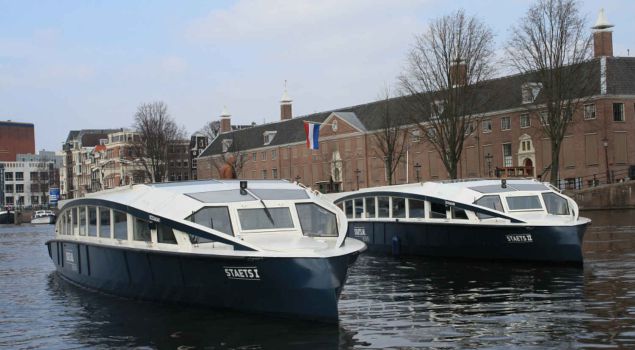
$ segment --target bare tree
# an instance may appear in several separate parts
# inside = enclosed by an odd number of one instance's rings
[[[408,132],[400,127],[405,124],[404,112],[402,101],[402,97],[390,99],[390,91],[386,88],[383,94],[383,102],[377,104],[378,112],[380,118],[381,128],[372,134],[375,145],[374,149],[376,156],[384,160],[388,184],[392,185],[394,181],[394,175],[406,152]]]
[[[210,121],[205,124],[202,129],[199,130],[199,132],[208,138],[209,142],[212,142],[220,133],[220,121],[216,120],[214,121]]]
[[[168,175],[168,149],[169,145],[180,139],[184,139],[185,133],[184,128],[178,126],[169,114],[167,109],[167,105],[161,101],[156,102],[144,103],[138,107],[134,119],[134,127],[140,135],[139,139],[136,143],[137,152],[149,178],[154,182],[162,182],[166,180]]]
[[[212,163],[217,170],[220,178],[225,178],[236,179],[242,176],[243,169],[247,159],[247,157],[239,138],[235,137],[233,132],[230,137],[220,140],[222,149],[222,152],[219,156],[212,158]]]
[[[589,95],[591,87],[590,70],[583,63],[589,60],[591,53],[591,38],[585,26],[586,20],[580,15],[578,2],[574,0],[540,0],[529,9],[518,25],[512,28],[512,36],[508,44],[507,53],[513,66],[520,72],[526,74],[539,92],[532,104],[532,112],[538,114],[543,134],[550,139],[551,147],[550,181],[555,185],[558,179],[560,150],[563,139],[574,114],[584,102],[580,97]]]
[[[493,35],[491,30],[477,18],[466,15],[462,9],[454,13],[432,21],[424,33],[415,37],[415,44],[408,56],[408,61],[404,72],[399,79],[403,93],[410,95],[407,100],[412,112],[410,119],[420,127],[422,136],[438,153],[450,177],[457,178],[458,166],[462,154],[464,141],[472,133],[475,114],[487,104],[488,100],[478,94],[483,82],[493,76]],[[421,117],[428,120],[421,124]]]

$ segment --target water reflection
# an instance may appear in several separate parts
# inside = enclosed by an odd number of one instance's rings
[[[75,286],[62,279],[54,272],[48,276],[48,291],[55,304],[63,304],[64,314],[73,316],[69,323],[69,336],[80,346],[95,347],[95,346],[128,348],[141,347],[180,349],[208,348],[215,349],[293,349],[310,348],[333,349],[354,347],[352,335],[336,325],[311,322],[286,320],[257,315],[250,315],[234,312],[226,312],[183,305],[169,305],[150,302],[134,301],[96,293]]]
[[[361,331],[355,339],[362,339],[376,347],[430,347],[471,348],[497,344],[525,343],[528,337],[534,337],[545,345],[551,344],[550,335],[570,333],[570,325],[547,321],[552,315],[577,313],[583,308],[581,300],[583,294],[584,272],[578,268],[512,265],[506,263],[460,262],[411,258],[403,259],[369,255],[362,257],[351,276],[340,305],[342,327]]]

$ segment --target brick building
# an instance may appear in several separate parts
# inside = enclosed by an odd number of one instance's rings
[[[293,118],[291,112],[291,100],[285,92],[280,104],[281,112],[280,121],[242,130],[231,130],[231,118],[227,115],[221,116],[221,133],[200,156],[198,162],[198,178],[216,178],[221,175],[223,162],[230,158],[236,161],[238,177],[246,179],[294,179],[323,191],[347,191],[362,187],[386,185],[386,167],[377,147],[374,135],[381,130],[383,110],[396,100],[380,101]],[[575,188],[628,178],[629,167],[635,164],[635,57],[613,57],[610,26],[596,27],[594,33],[594,58],[584,64],[592,79],[592,95],[579,97],[587,102],[576,113],[562,144],[560,158],[560,187]],[[525,176],[549,180],[547,168],[550,163],[550,140],[543,135],[539,122],[540,104],[535,112],[530,112],[529,104],[540,98],[540,86],[527,75],[513,75],[487,81],[481,93],[490,102],[484,110],[474,111],[478,116],[472,133],[467,137],[459,166],[459,177]],[[404,125],[400,129],[408,134],[406,153],[396,171],[394,182],[401,183],[448,178],[447,174],[437,152],[420,137],[417,125]],[[321,123],[319,150],[307,150],[303,124],[307,121]],[[425,123],[430,114],[414,116],[418,123]]]
[[[24,123],[9,121],[0,121],[0,161],[7,161],[11,162],[16,160],[17,153],[35,153],[34,124],[30,123]]]

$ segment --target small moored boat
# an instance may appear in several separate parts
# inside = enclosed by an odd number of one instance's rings
[[[14,222],[14,214],[11,210],[5,209],[7,210],[0,210],[0,224],[13,224]]]
[[[56,226],[57,236],[46,243],[58,273],[64,278],[81,286],[127,297],[194,304],[326,321],[338,321],[337,302],[345,282],[348,268],[365,248],[364,242],[346,237],[347,221],[343,213],[321,195],[306,188],[284,181],[254,181],[246,182],[209,180],[134,186],[97,193],[84,198],[63,201]]]
[[[51,210],[38,210],[34,212],[31,222],[31,224],[54,224],[56,219],[56,217],[55,213]]]
[[[591,220],[579,216],[579,209],[575,202],[548,184],[532,180],[458,180],[454,181],[431,182],[361,189],[354,192],[331,194],[327,195],[347,214],[349,222],[348,236],[363,240],[371,251],[390,252],[397,254],[501,260],[510,260],[583,264],[583,257],[581,247],[585,230]]]

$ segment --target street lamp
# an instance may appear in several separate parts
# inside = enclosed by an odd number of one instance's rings
[[[357,190],[359,190],[359,175],[361,172],[361,170],[357,169],[354,171],[356,175]]]
[[[420,182],[420,170],[421,166],[418,162],[412,167],[414,167],[416,176],[417,182]]]
[[[493,156],[489,153],[486,154],[485,158],[488,168],[488,177],[492,178],[491,168],[491,164]]]
[[[605,153],[605,159],[606,175],[606,179],[607,183],[611,183],[610,170],[609,171],[608,152],[608,140],[609,139],[605,138],[602,140]]]

